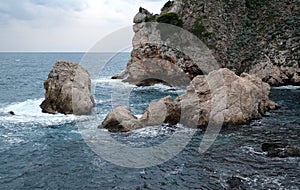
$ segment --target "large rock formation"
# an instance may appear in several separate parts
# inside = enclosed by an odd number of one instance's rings
[[[187,92],[176,99],[175,102],[180,105],[183,114],[187,115],[181,118],[186,118],[195,117],[189,113],[199,113],[198,126],[206,126],[210,122],[215,121],[214,116],[219,114],[223,115],[223,123],[234,124],[244,124],[250,122],[252,119],[261,118],[266,111],[277,108],[277,104],[269,100],[270,86],[266,83],[262,82],[262,80],[258,78],[245,73],[243,73],[240,78],[233,72],[227,69],[219,69],[221,70],[211,72],[208,76],[199,76],[195,77],[188,88]]]
[[[152,85],[158,83],[164,83],[173,86],[187,86],[189,83],[195,76],[204,74],[203,69],[207,72],[213,70],[212,65],[206,63],[210,62],[213,58],[211,54],[209,54],[208,50],[200,40],[183,29],[176,26],[154,23],[146,23],[145,20],[149,20],[149,17],[154,17],[146,10],[141,8],[139,12],[134,19],[135,23],[134,28],[135,35],[133,39],[133,48],[130,59],[125,70],[121,73],[111,78],[122,79],[126,82],[138,85]],[[140,18],[144,18],[142,23]],[[198,68],[200,64],[203,68]],[[170,35],[171,32],[174,36]]]
[[[133,50],[126,71],[119,78],[127,78],[129,82],[139,80],[143,74],[148,73],[147,66],[145,68],[145,63],[153,63],[158,61],[151,59],[156,58],[163,59],[172,63],[185,72],[191,79],[203,72],[195,63],[193,59],[182,52],[178,53],[178,50],[158,44],[155,45],[144,42],[150,42],[160,41],[164,38],[171,38],[175,35],[171,32],[167,35],[161,36],[157,31],[151,32],[145,32],[145,22],[155,21],[173,24],[178,26],[192,33],[205,43],[212,51],[214,56],[222,68],[225,67],[235,71],[239,75],[244,72],[254,74],[270,84],[271,85],[276,85],[292,84],[299,85],[300,67],[300,2],[297,0],[263,0],[259,1],[255,0],[243,0],[239,1],[227,0],[216,1],[212,0],[177,0],[169,2],[164,6],[160,15],[155,15],[151,14],[146,10],[141,8],[134,20],[135,24],[134,26],[135,36],[133,42]],[[169,72],[165,74],[174,75],[177,71]]]
[[[180,0],[176,0],[170,10],[179,14],[183,20],[183,27],[192,32],[205,42],[214,52],[215,57],[222,66],[235,70],[239,74],[243,72],[254,73],[258,70],[262,70],[256,75],[272,85],[294,84],[297,83],[295,73],[299,75],[300,55],[300,2],[295,0],[284,0],[280,1],[274,0],[260,0],[262,1],[246,0],[239,1],[223,0],[218,2],[211,0],[192,0],[188,1]],[[268,62],[268,66],[266,66],[265,62]]]
[[[157,102],[151,103],[139,120],[132,116],[128,108],[118,108],[112,111],[107,117],[102,124],[105,128],[122,129],[116,131],[126,131],[139,128],[143,126],[156,126],[165,123],[173,125],[177,123],[181,123],[188,127],[200,127],[209,125],[209,123],[220,124],[244,124],[249,122],[253,119],[262,117],[266,111],[277,108],[277,104],[271,101],[268,97],[270,90],[270,86],[258,78],[245,73],[239,77],[233,72],[227,69],[221,69],[212,72],[205,76],[203,75],[195,77],[188,88],[187,92],[177,98],[172,102],[170,97],[163,98]]]
[[[55,114],[56,112],[66,114],[75,114],[79,115],[90,114],[95,104],[93,98],[91,94],[91,82],[89,74],[87,71],[77,64],[70,62],[62,61],[58,61],[55,65],[52,70],[49,74],[48,79],[44,83],[44,87],[46,91],[45,99],[40,106],[45,113]]]

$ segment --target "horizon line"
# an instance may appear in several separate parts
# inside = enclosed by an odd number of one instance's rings
[[[130,53],[131,51],[115,52],[92,52],[76,51],[0,51],[0,53]]]

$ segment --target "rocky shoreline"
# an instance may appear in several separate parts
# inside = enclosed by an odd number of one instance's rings
[[[241,34],[244,22],[249,22],[254,10],[260,10],[269,15],[276,9],[280,9],[280,21],[289,19],[296,14],[299,7],[282,2],[277,5],[287,5],[289,14],[283,14],[284,10],[276,6],[269,10],[265,9],[269,2],[238,2],[234,6],[227,2],[216,2],[213,10],[211,0],[197,1],[193,0],[187,2],[180,0],[166,2],[159,15],[154,15],[142,7],[135,16],[133,29],[135,33],[133,40],[133,48],[130,59],[125,70],[121,73],[112,77],[139,86],[148,86],[160,83],[172,86],[188,87],[187,92],[172,101],[170,97],[166,97],[149,105],[140,119],[132,115],[128,107],[120,107],[113,110],[106,118],[100,126],[114,132],[124,132],[147,126],[159,125],[165,123],[173,125],[179,123],[192,127],[208,126],[209,122],[239,125],[247,123],[254,119],[262,117],[269,110],[275,109],[279,106],[269,99],[270,87],[267,83],[273,86],[288,84],[300,84],[298,56],[296,47],[291,48],[286,42],[284,51],[277,51],[278,47],[273,44],[271,49],[265,50],[272,44],[262,44],[258,46],[263,57],[256,55],[250,59],[246,56],[244,48],[236,49],[239,53],[240,57],[235,56],[237,52],[229,54],[228,50],[238,43],[234,37]],[[68,62],[58,62],[53,69],[44,85],[46,90],[46,98],[41,107],[43,112],[50,113],[60,112],[66,114],[74,113],[74,105],[76,110],[74,114],[90,114],[95,102],[90,93],[90,81],[88,73],[78,66]],[[225,18],[217,18],[223,12],[236,25],[232,26]],[[264,30],[251,37],[257,40],[268,31]],[[266,17],[259,13],[254,23],[259,23]],[[297,31],[289,30],[287,36],[294,40],[294,35]],[[78,96],[70,97],[72,88],[78,90]],[[74,78],[77,74],[78,70],[80,80],[74,82]],[[238,11],[239,17],[234,18],[230,17]],[[249,51],[256,52],[249,43]],[[182,31],[193,34],[192,38]],[[281,39],[279,33],[275,38]],[[240,15],[242,11],[246,15]],[[229,33],[229,29],[234,32]]]
[[[196,76],[188,87],[187,92],[172,101],[170,96],[163,98],[157,102],[151,103],[140,119],[136,118],[130,111],[129,107],[119,107],[113,110],[105,119],[100,127],[105,128],[112,132],[125,132],[141,128],[147,126],[155,126],[163,124],[168,124],[172,125],[180,123],[187,127],[193,128],[206,126],[210,123],[222,124],[231,124],[238,125],[248,123],[253,119],[261,118],[267,111],[278,108],[277,104],[269,100],[270,86],[259,78],[243,73],[240,78],[231,71],[226,68],[211,72],[206,76],[202,75]]]
[[[245,23],[250,22],[261,24],[266,16],[259,12],[255,22],[249,18],[254,15],[252,11],[258,9],[269,15],[280,8],[280,24],[284,25],[283,20],[289,20],[293,15],[297,15],[299,7],[279,2],[269,10],[266,8],[270,2],[238,2],[234,6],[228,2],[214,2],[214,9],[210,0],[198,1],[193,0],[187,2],[180,0],[167,2],[158,16],[141,7],[135,18],[133,27],[135,34],[133,41],[133,48],[130,59],[125,70],[121,73],[111,78],[116,79],[122,79],[126,82],[140,86],[144,86],[162,83],[172,86],[188,86],[187,92],[173,101],[168,96],[151,104],[140,119],[135,118],[130,112],[129,108],[125,108],[113,110],[105,119],[101,127],[110,129],[116,122],[121,132],[153,125],[159,125],[163,123],[173,124],[182,122],[188,125],[188,121],[197,126],[207,126],[210,121],[236,125],[244,124],[261,117],[269,110],[276,109],[279,105],[269,100],[270,85],[275,86],[290,84],[299,85],[300,81],[299,75],[300,71],[297,48],[286,43],[284,47],[270,39],[270,44],[262,43],[254,48],[250,41],[248,50],[243,47],[233,50],[232,48],[239,44],[237,36],[241,36],[242,43],[246,43],[242,29],[250,31],[254,28],[243,27]],[[204,42],[213,56],[221,67],[229,68],[231,70],[218,68],[208,69],[202,65],[211,65],[208,57],[199,61],[186,52],[178,51],[178,48],[169,43],[176,34],[182,44],[194,45],[195,41],[189,43],[187,38],[180,39],[184,36],[179,29],[175,31],[167,36],[163,27],[152,23],[171,24],[190,32]],[[269,37],[269,32],[273,33],[279,28],[275,28],[270,31],[262,30],[250,37],[256,40],[261,39],[263,35],[266,41]],[[122,124],[122,116],[113,116],[114,111],[117,115],[122,115],[121,112],[126,112],[126,118],[131,118],[134,124],[133,126],[126,126]],[[290,37],[290,41],[297,40],[293,37],[298,32],[290,29],[285,36]],[[290,14],[285,14],[281,6],[287,6]],[[278,40],[282,40],[281,30],[274,38]],[[239,12],[238,17],[232,18],[233,14]],[[217,17],[224,12],[225,17]],[[212,117],[219,114],[218,120]],[[277,51],[280,47],[285,51]],[[233,22],[226,21],[226,17]],[[249,51],[254,54],[250,57]],[[241,15],[242,11],[246,15]]]

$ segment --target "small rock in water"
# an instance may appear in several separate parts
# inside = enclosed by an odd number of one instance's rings
[[[295,145],[290,145],[286,143],[280,142],[264,142],[262,145],[262,150],[265,152],[267,152],[267,156],[270,157],[278,157],[282,158],[291,157],[300,157],[300,147],[294,146]]]
[[[99,127],[100,128],[104,128],[111,132],[126,132],[137,129],[141,128],[142,126],[141,124],[135,116],[131,114],[131,112],[129,108],[125,106],[121,106],[116,108],[110,112],[102,123]]]
[[[231,177],[231,178],[227,180],[227,183],[229,186],[228,190],[246,190],[246,188],[242,181],[242,179],[238,177]]]
[[[14,115],[16,114],[12,111],[10,111],[9,113],[10,115]]]

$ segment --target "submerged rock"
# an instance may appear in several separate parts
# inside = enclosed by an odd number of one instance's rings
[[[280,142],[264,142],[262,145],[262,150],[265,152],[267,152],[267,156],[270,157],[278,157],[282,158],[291,157],[300,157],[300,147],[294,146],[295,145],[290,145],[286,143]]]
[[[58,61],[55,65],[52,70],[49,74],[48,79],[44,83],[44,87],[46,91],[45,95],[45,99],[40,106],[45,114],[46,113],[55,114],[56,112],[64,114],[74,114],[81,115],[90,114],[95,104],[93,98],[91,94],[91,82],[89,73],[79,65],[72,62],[62,61]]]
[[[138,119],[133,115],[131,113],[129,108],[125,106],[121,106],[123,107],[118,107],[112,110],[106,117],[102,123],[103,124],[98,127],[107,129],[111,132],[127,132],[129,131],[138,129],[142,127],[142,126]]]
[[[238,177],[231,177],[231,178],[227,180],[227,183],[229,187],[228,190],[246,190],[246,188],[242,181],[242,179]]]
[[[15,114],[13,111],[9,111],[10,116],[11,115],[15,115]]]

